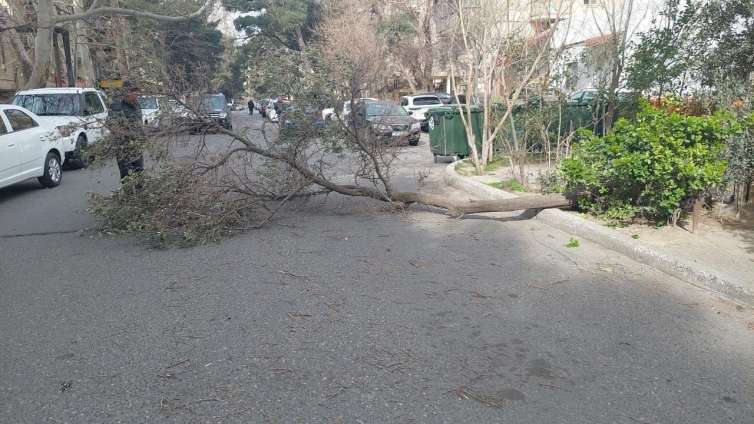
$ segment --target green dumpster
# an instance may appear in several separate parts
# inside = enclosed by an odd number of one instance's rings
[[[428,112],[430,116],[428,121],[430,142],[430,147],[436,163],[438,156],[446,156],[459,158],[463,158],[469,156],[469,152],[465,127],[458,107],[441,107],[432,109]],[[471,120],[473,132],[475,136],[477,148],[481,149],[482,138],[481,133],[483,116],[481,108],[475,107],[471,107]],[[463,107],[464,118],[468,118],[465,107]]]

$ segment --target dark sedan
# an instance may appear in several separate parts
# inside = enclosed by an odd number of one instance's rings
[[[418,145],[421,131],[420,122],[410,116],[400,105],[390,102],[379,101],[375,102],[365,102],[354,105],[355,119],[356,125],[367,129],[371,135],[379,139],[395,144],[403,144],[407,143],[412,146]]]

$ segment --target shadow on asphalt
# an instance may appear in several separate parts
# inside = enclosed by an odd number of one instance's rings
[[[533,211],[508,217],[472,215],[459,220],[423,211],[384,213],[380,202],[333,195],[282,212],[276,224],[216,244],[186,249],[151,250],[130,240],[60,234],[3,239],[0,260],[0,406],[0,421],[227,423],[273,422],[370,423],[719,423],[750,424],[752,418],[754,337],[736,309],[695,288],[583,240],[579,248],[565,248],[571,236],[529,220]],[[24,188],[7,196],[23,196]]]
[[[584,241],[576,250],[563,247],[571,236],[539,225],[489,219],[457,220],[426,212],[376,213],[370,201],[353,210],[354,199],[331,200],[281,215],[280,223],[209,246],[153,251],[127,241],[62,235],[2,240],[8,253],[0,256],[1,283],[0,358],[4,389],[0,393],[3,413],[19,422],[40,422],[52,416],[61,421],[134,422],[146,415],[163,422],[255,422],[418,422],[447,423],[548,422],[571,423],[750,423],[754,334],[732,318],[733,312],[705,293]],[[38,252],[33,261],[19,251]],[[50,244],[66,245],[66,249],[48,250]]]
[[[542,209],[527,209],[516,215],[499,217],[498,214],[476,214],[464,215],[462,219],[469,220],[478,220],[487,221],[506,222],[527,221],[532,219],[536,217]]]
[[[44,187],[35,179],[31,179],[26,181],[25,181],[0,189],[0,202],[9,201],[14,198],[23,196],[23,195],[43,190],[49,190]]]

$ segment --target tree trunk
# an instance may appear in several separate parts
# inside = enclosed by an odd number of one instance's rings
[[[33,63],[31,58],[27,52],[25,47],[19,35],[16,31],[8,31],[10,42],[13,48],[16,52],[19,58],[22,65],[21,69],[21,73],[25,82],[29,78],[32,72],[33,68]]]
[[[127,52],[128,48],[128,41],[126,37],[128,33],[128,24],[124,17],[112,17],[113,28],[114,32],[109,35],[116,41],[116,59],[119,73],[118,78],[121,79],[126,79],[130,78],[130,69]],[[111,6],[115,8],[119,8],[119,0],[111,0]]]
[[[306,56],[306,45],[301,28],[297,28],[296,31],[297,44],[300,52],[301,62],[303,69],[309,69],[308,62]]]
[[[94,66],[91,55],[92,54],[88,44],[90,40],[88,26],[84,21],[76,21],[74,24],[70,25],[71,37],[73,40],[72,49],[73,53],[76,58],[74,62],[78,64],[75,67],[75,83],[78,84],[79,79],[86,87],[96,86],[96,76]],[[76,0],[74,3],[74,13],[81,13],[84,11],[83,0]],[[86,40],[83,42],[80,40]]]
[[[32,73],[26,85],[25,89],[40,88],[45,87],[49,78],[51,63],[53,24],[52,22],[53,10],[52,0],[39,0],[37,12],[37,24],[34,49],[35,55]]]
[[[409,204],[416,203],[447,209],[451,215],[457,216],[467,214],[491,212],[501,212],[534,209],[560,208],[572,206],[573,203],[565,196],[557,194],[526,196],[509,199],[458,203],[450,201],[447,197],[443,196],[423,193],[407,192],[400,192],[392,194],[392,201]]]
[[[55,85],[59,87],[63,85],[63,63],[60,54],[60,48],[58,39],[60,35],[56,32],[53,32],[53,43],[52,47],[53,51],[54,65],[53,71],[54,75]]]
[[[61,33],[65,62],[66,72],[66,76],[68,84],[68,87],[76,87],[76,80],[71,48],[70,37],[70,31],[63,29]]]
[[[425,14],[422,25],[423,39],[424,44],[422,53],[423,57],[424,66],[422,70],[422,79],[421,83],[428,92],[434,92],[433,73],[433,61],[434,57],[433,50],[432,25],[432,21],[434,10],[434,4],[435,0],[426,0],[425,9]]]

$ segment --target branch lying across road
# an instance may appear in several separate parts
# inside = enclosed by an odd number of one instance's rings
[[[534,209],[558,208],[572,206],[574,203],[565,196],[558,194],[553,194],[533,196],[527,196],[508,199],[477,201],[460,203],[451,201],[445,196],[413,192],[397,192],[392,195],[392,201],[408,204],[417,203],[447,209],[450,214],[456,216],[467,214],[491,212],[501,212]]]
[[[207,0],[202,7],[190,15],[182,16],[172,16],[162,15],[144,11],[114,7],[107,7],[95,8],[91,7],[85,12],[77,14],[65,15],[59,15],[52,17],[52,22],[56,24],[84,19],[92,17],[111,15],[140,17],[152,19],[163,22],[179,22],[189,20],[203,15],[209,8],[214,0]]]

